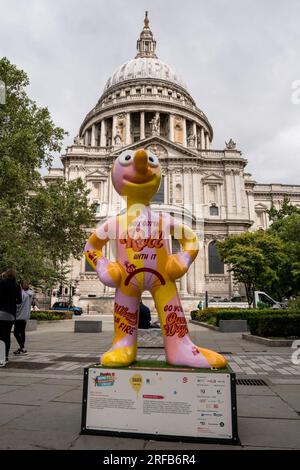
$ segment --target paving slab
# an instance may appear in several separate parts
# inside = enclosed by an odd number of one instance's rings
[[[199,443],[180,442],[162,441],[147,441],[146,443],[145,450],[175,450],[173,451],[198,450],[240,450],[241,446],[226,445],[226,444],[221,445],[217,444]]]
[[[9,394],[0,395],[0,403],[14,404],[35,405],[40,405],[48,401],[52,400],[66,392],[72,390],[72,386],[60,385],[52,385],[50,386],[46,384],[35,383],[23,387],[21,391],[20,389],[14,391]]]
[[[82,376],[82,380],[78,379],[73,379],[72,377],[68,378],[61,378],[60,376],[52,378],[44,378],[40,383],[44,384],[53,385],[64,385],[76,388],[83,385],[83,374]]]
[[[80,435],[73,443],[71,449],[74,450],[135,450],[144,449],[145,445],[145,441],[142,439],[135,439],[125,438],[106,436]]]
[[[253,386],[237,385],[236,389],[237,393],[238,396],[242,395],[249,396],[276,396],[275,392],[268,387],[266,386]]]
[[[21,429],[31,431],[48,431],[49,436],[53,436],[58,431],[66,433],[79,434],[81,427],[81,406],[78,404],[69,403],[49,402],[42,406],[33,408],[25,415],[10,421],[6,428],[15,429]]]
[[[0,426],[2,426],[19,417],[24,415],[28,412],[32,411],[35,407],[31,406],[20,405],[0,404]],[[0,436],[6,433],[6,428],[0,428]]]
[[[0,433],[0,449],[5,450],[64,450],[69,449],[77,437],[78,434],[63,432],[57,429],[55,433],[50,433],[46,430],[25,432],[24,430],[9,429],[5,428],[5,433]]]
[[[51,400],[55,402],[70,403],[77,403],[82,404],[82,401],[83,391],[82,387],[77,387],[72,390],[67,392],[66,392],[53,400]]]
[[[243,417],[271,418],[275,418],[296,419],[300,420],[300,416],[279,397],[277,396],[237,396],[237,404],[238,416]]]
[[[7,393],[9,393],[13,391],[18,389],[18,386],[14,385],[12,385],[0,384],[0,395]]]
[[[10,375],[2,376],[0,374],[0,382],[1,384],[12,385],[28,385],[40,382],[40,381],[39,377],[33,377],[35,376],[28,377],[24,375],[23,377],[22,373],[15,374],[17,373],[15,373],[14,373]]]
[[[246,418],[242,417],[238,419],[238,429],[239,437],[243,446],[264,447],[269,447],[275,449],[279,448],[290,449],[300,449],[300,420],[296,420],[260,418]]]
[[[272,385],[272,390],[278,395],[295,410],[295,411],[300,412],[300,386],[298,385]],[[300,440],[300,435],[299,438]]]

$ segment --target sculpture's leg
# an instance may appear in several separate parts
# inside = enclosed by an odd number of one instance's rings
[[[130,365],[132,363],[136,360],[137,350],[137,335],[140,295],[137,291],[126,291],[123,286],[123,289],[119,288],[116,291],[114,310],[114,338],[112,346],[109,351],[103,354],[101,358],[101,364],[110,367],[118,367]]]
[[[210,350],[200,348],[193,343],[189,336],[187,324],[180,301],[175,283],[171,282],[165,284],[153,289],[152,294],[158,311],[162,332],[164,336],[164,342],[166,359],[169,364],[202,368],[221,368],[226,366],[227,362],[223,356]]]

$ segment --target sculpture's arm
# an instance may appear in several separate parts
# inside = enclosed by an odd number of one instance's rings
[[[113,220],[111,219],[106,222],[93,233],[89,238],[85,246],[84,252],[87,260],[91,267],[96,271],[99,278],[102,283],[110,287],[118,287],[121,281],[122,271],[121,267],[119,263],[110,261],[103,255],[102,251],[107,242],[110,240],[109,225],[113,226]]]
[[[198,253],[199,249],[199,244],[197,236],[193,230],[187,226],[178,222],[173,218],[170,225],[170,234],[176,238],[179,242],[183,250],[178,253],[170,255],[167,263],[166,270],[171,280],[175,280],[183,276],[188,270],[190,266],[196,257]]]

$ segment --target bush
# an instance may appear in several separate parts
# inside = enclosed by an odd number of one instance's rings
[[[270,315],[264,315],[251,318],[248,319],[248,324],[251,334],[259,336],[270,337],[300,337],[300,324],[299,311],[298,314],[280,315],[268,316]]]
[[[288,302],[289,309],[296,310],[300,310],[300,296],[299,296],[294,299],[289,301],[289,304]]]
[[[53,311],[49,310],[51,311],[32,311],[29,318],[33,320],[44,321],[63,320],[67,319],[71,319],[73,315],[73,313],[69,311]]]
[[[219,326],[220,320],[226,320],[237,319],[248,320],[257,318],[258,319],[264,316],[268,318],[272,318],[280,316],[285,317],[289,316],[294,315],[298,316],[299,321],[300,310],[294,310],[256,309],[203,309],[205,310],[200,310],[195,314],[193,314],[195,320],[202,321]]]

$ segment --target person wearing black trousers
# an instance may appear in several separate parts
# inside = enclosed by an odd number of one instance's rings
[[[6,363],[2,365],[6,365],[8,361],[9,353],[11,341],[11,333],[12,327],[16,317],[16,306],[22,302],[21,287],[17,284],[16,279],[16,271],[11,269],[2,274],[2,278],[0,280],[0,341],[4,341],[5,347]]]
[[[33,294],[27,282],[23,281],[21,284],[22,290],[22,303],[17,306],[16,319],[14,327],[14,335],[20,347],[13,353],[16,355],[22,355],[27,354],[25,347],[25,331],[27,322],[30,316],[31,306],[32,302]]]

